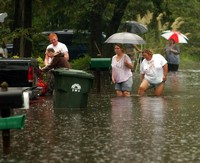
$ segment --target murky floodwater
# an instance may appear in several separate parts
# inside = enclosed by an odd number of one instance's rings
[[[68,109],[62,110],[54,109],[52,105],[52,97],[41,97],[40,99],[33,101],[29,110],[15,110],[15,114],[19,114],[26,113],[25,129],[21,130],[11,130],[11,141],[9,154],[5,155],[2,148],[0,148],[1,157],[0,162],[68,162],[87,162],[91,163],[96,162],[120,162],[124,163],[133,162],[182,162],[200,162],[200,100],[199,96],[200,86],[200,70],[180,70],[180,72],[169,74],[165,89],[162,97],[157,97],[153,96],[150,90],[145,97],[140,97],[136,96],[137,88],[139,84],[140,80],[139,74],[134,73],[134,85],[132,97],[116,97],[113,90],[113,86],[109,86],[109,81],[103,81],[101,94],[97,94],[94,88],[89,97],[88,108],[84,109]],[[2,145],[1,134],[0,136],[0,141]]]

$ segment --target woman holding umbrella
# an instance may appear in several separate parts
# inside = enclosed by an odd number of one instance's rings
[[[130,96],[130,93],[132,89],[133,80],[132,77],[132,72],[133,66],[132,62],[130,58],[127,54],[124,53],[124,50],[122,44],[115,44],[114,49],[115,53],[116,53],[112,58],[112,65],[111,63],[112,69],[112,82],[115,83],[115,88],[117,96]]]
[[[164,51],[166,55],[166,59],[168,63],[168,71],[178,71],[180,59],[179,57],[180,51],[179,47],[175,44],[175,42],[173,38],[169,39],[169,45],[167,45],[164,49]]]

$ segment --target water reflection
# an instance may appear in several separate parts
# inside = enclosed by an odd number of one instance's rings
[[[118,162],[128,162],[133,161],[135,160],[134,156],[135,156],[134,148],[134,144],[138,144],[134,137],[135,128],[132,121],[136,120],[135,119],[134,111],[133,98],[134,97],[116,97],[111,99],[111,107],[112,105],[111,112],[111,121],[112,119],[111,126],[111,131],[112,135],[111,139],[113,158],[115,160]]]
[[[161,156],[162,154],[165,143],[165,138],[164,136],[166,131],[165,130],[165,125],[164,121],[165,117],[165,106],[166,108],[165,99],[162,97],[155,97],[151,96],[153,97],[141,97],[139,101],[140,101],[141,111],[142,127],[141,125],[143,136],[143,138],[145,142],[143,147],[144,149],[148,149],[154,151],[154,161],[163,161],[158,159],[157,156]]]
[[[171,91],[172,91],[174,92],[170,92],[174,94],[175,93],[179,91],[180,91],[181,87],[180,89],[180,79],[179,79],[180,77],[180,73],[178,72],[169,72],[168,75],[167,83]]]
[[[127,138],[126,139],[127,134],[125,133],[131,131],[131,126],[130,121],[132,120],[133,116],[133,106],[132,97],[117,97],[111,99],[112,110],[111,114],[112,124],[112,130],[113,140],[115,145],[118,144],[119,146],[120,147]],[[115,142],[117,141],[118,143]],[[120,142],[121,140],[122,142]]]

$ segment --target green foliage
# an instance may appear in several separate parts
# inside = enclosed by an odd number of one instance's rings
[[[194,69],[196,68],[198,69],[200,65],[199,62],[200,64],[200,56],[197,54],[192,55],[183,53],[183,54],[180,55],[180,68],[183,69],[192,69],[190,68]]]
[[[78,59],[76,59],[72,61],[71,61],[70,65],[71,63],[72,69],[83,70],[88,70],[90,67],[90,61],[91,57],[88,55],[85,56]]]
[[[37,60],[40,67],[44,67],[44,62],[42,58],[40,57],[38,57]]]
[[[33,12],[32,29],[18,29],[14,31],[12,30],[14,19],[14,12],[15,3],[11,0],[0,0],[1,4],[0,8],[0,12],[7,12],[8,16],[4,23],[0,23],[0,41],[4,43],[12,43],[14,38],[16,38],[22,35],[33,42],[32,57],[38,57],[44,58],[44,52],[47,45],[40,46],[43,39],[39,34],[41,32],[47,30],[62,30],[71,28],[81,30],[79,29],[90,30],[92,24],[97,24],[98,31],[106,32],[110,28],[115,28],[111,21],[113,16],[118,8],[117,7],[119,0],[98,0],[94,1],[88,0],[77,0],[73,1],[65,0],[54,0],[56,1],[39,0],[33,1]],[[139,0],[129,0],[129,3],[123,16],[121,23],[128,20],[137,20],[138,17],[144,17],[148,10],[153,14],[150,24],[148,24],[148,32],[142,36],[147,43],[142,48],[149,48],[158,53],[162,54],[162,50],[166,44],[166,40],[160,36],[162,31],[159,29],[157,19],[160,14],[164,14],[160,22],[168,29],[172,29],[171,25],[178,17],[182,18],[184,22],[178,30],[184,34],[188,32],[189,43],[180,45],[181,51],[185,55],[199,57],[200,50],[199,45],[200,34],[199,30],[200,26],[199,22],[200,14],[200,0],[194,0],[190,1],[182,0]],[[98,15],[100,17],[98,22],[92,22],[93,15],[91,13],[96,13],[103,13]],[[83,61],[76,61],[81,63],[75,63],[73,60],[72,64],[79,69],[85,69],[81,67]],[[101,46],[104,48],[105,44],[98,45],[101,52]],[[115,17],[115,22],[119,20],[119,17]],[[93,39],[97,39],[96,35]],[[93,40],[90,44],[94,44]],[[180,59],[184,61],[184,57]],[[90,53],[95,55],[97,53]],[[108,26],[112,23],[112,26]]]
[[[19,58],[21,57],[14,55],[16,56],[12,56],[12,58]]]

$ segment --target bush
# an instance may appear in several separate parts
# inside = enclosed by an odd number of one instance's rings
[[[89,55],[85,55],[85,56],[78,59],[75,59],[72,61],[70,63],[72,67],[72,69],[83,70],[89,70],[90,66],[90,61],[91,57]]]

